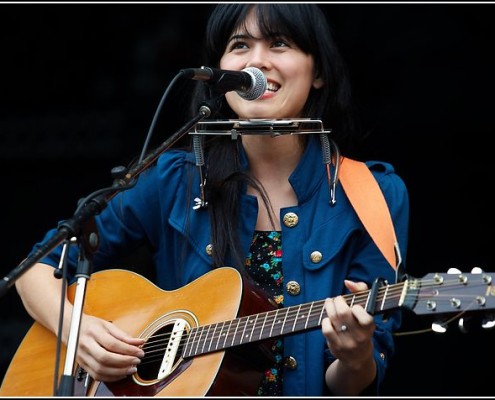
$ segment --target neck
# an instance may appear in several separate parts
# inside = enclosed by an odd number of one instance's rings
[[[269,176],[288,177],[296,167],[299,162],[304,151],[304,142],[301,137],[294,135],[276,136],[276,137],[256,135],[242,137],[242,142],[248,158],[251,173],[259,179]]]

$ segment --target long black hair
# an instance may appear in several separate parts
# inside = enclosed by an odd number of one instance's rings
[[[264,39],[283,36],[293,41],[301,51],[312,56],[314,60],[315,72],[324,82],[323,87],[318,89],[312,88],[303,111],[304,117],[321,119],[326,129],[332,129],[331,139],[339,145],[343,153],[357,131],[357,127],[352,105],[350,85],[344,62],[335,43],[333,34],[323,11],[318,4],[291,3],[283,4],[277,3],[237,4],[220,4],[213,8],[207,24],[202,57],[202,65],[218,67],[232,33],[244,25],[249,12],[254,9],[259,28]],[[205,153],[207,161],[206,176],[206,197],[211,220],[213,252],[213,261],[216,266],[222,265],[228,254],[237,267],[242,266],[244,261],[238,238],[239,218],[239,197],[245,184],[249,184],[256,188],[266,200],[263,189],[249,173],[242,171],[240,165],[239,140],[232,140],[229,136],[211,137],[205,139]],[[203,83],[197,83],[191,104],[191,115],[195,115],[200,106],[210,95],[210,89]],[[215,119],[238,118],[224,100],[217,113],[209,117]]]
[[[350,144],[358,129],[351,99],[351,87],[346,67],[335,42],[333,33],[323,10],[316,4],[285,3],[285,4],[260,3],[256,4],[220,4],[213,9],[207,24],[202,57],[202,65],[218,67],[233,31],[243,26],[250,10],[254,8],[261,34],[266,38],[282,35],[291,39],[303,53],[312,55],[317,74],[325,83],[321,89],[312,88],[303,112],[306,117],[322,119],[326,129],[333,129],[332,137],[340,146],[342,150]],[[197,111],[200,103],[210,96],[208,89],[203,83],[196,87],[191,111],[194,115]],[[237,118],[225,101],[216,118]]]

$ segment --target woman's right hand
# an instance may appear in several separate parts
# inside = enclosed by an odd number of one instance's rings
[[[145,341],[144,339],[131,337],[112,323],[89,315],[83,315],[80,329],[78,346],[76,356],[77,363],[93,378],[100,381],[109,382],[117,381],[136,372],[137,365],[141,362],[144,352],[141,348]]]
[[[83,368],[95,379],[108,382],[119,380],[132,373],[139,362],[144,353],[140,346],[144,345],[144,339],[132,338],[125,332],[110,322],[98,318],[83,314],[80,328],[78,346],[76,353],[76,361]],[[24,274],[21,278],[16,281],[16,287],[26,309],[33,319],[40,323],[52,332],[58,332],[60,304],[60,295],[62,288],[62,283],[60,279],[55,279],[53,275],[54,269],[49,265],[38,263]],[[73,305],[69,301],[65,301],[64,316],[63,342],[67,344]]]

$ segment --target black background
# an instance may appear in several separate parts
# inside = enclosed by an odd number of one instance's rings
[[[25,257],[33,244],[60,220],[73,214],[78,199],[111,183],[110,168],[126,163],[139,154],[156,108],[167,85],[181,68],[196,67],[209,4],[0,4],[0,159],[2,250],[0,272],[3,277]],[[351,72],[355,93],[371,137],[361,151],[364,158],[390,161],[409,188],[411,204],[410,242],[407,257],[408,273],[415,277],[456,267],[468,273],[474,266],[493,272],[491,233],[493,218],[491,208],[494,74],[495,4],[324,4]],[[397,337],[397,351],[387,375],[382,395],[399,396],[491,396],[495,332],[480,329],[478,323],[465,335],[452,323],[446,334],[427,333]],[[13,288],[0,301],[0,380],[31,322]],[[167,105],[155,136],[157,144],[177,128],[171,118],[181,107],[173,101]],[[427,329],[430,323],[414,315],[407,315],[403,331]]]

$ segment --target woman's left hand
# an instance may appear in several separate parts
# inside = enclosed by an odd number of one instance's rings
[[[325,299],[325,308],[327,316],[322,321],[322,332],[326,339],[328,347],[334,356],[349,369],[354,370],[358,370],[373,357],[373,347],[372,336],[375,329],[375,325],[373,317],[360,305],[356,304],[350,307],[342,295],[337,297]],[[369,289],[364,282],[354,282],[346,280],[344,285],[353,293]]]

